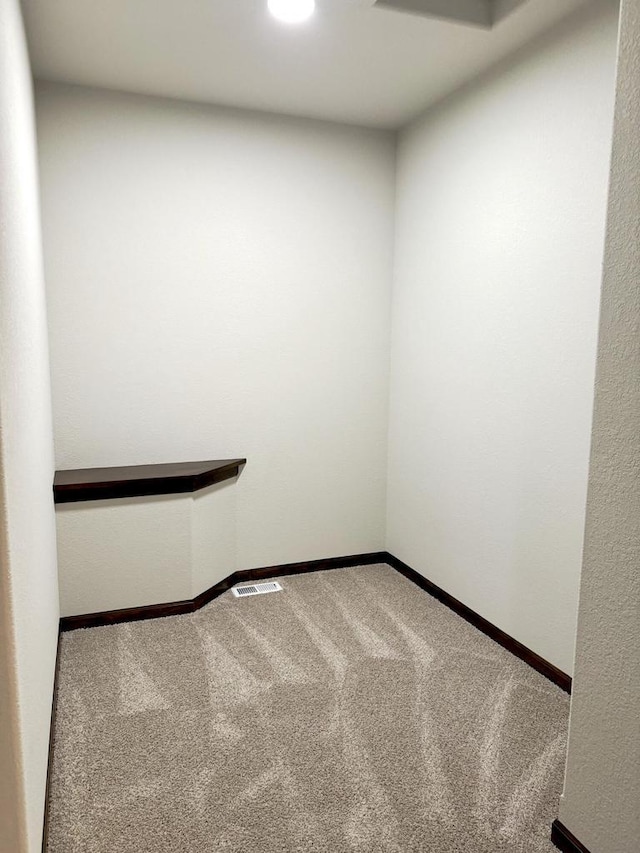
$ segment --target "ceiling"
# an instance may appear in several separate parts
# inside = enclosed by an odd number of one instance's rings
[[[374,127],[395,128],[407,123],[425,109],[569,14],[586,0],[529,0],[515,9],[488,29],[372,5],[375,0],[319,0],[315,16],[306,23],[292,27],[277,22],[267,13],[266,0],[23,0],[33,69],[36,78],[332,120]]]

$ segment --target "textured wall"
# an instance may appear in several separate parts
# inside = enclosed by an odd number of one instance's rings
[[[182,600],[191,598],[191,498],[179,495],[62,504],[56,509],[61,615],[65,616]]]
[[[233,479],[193,493],[61,504],[57,508],[58,557],[60,569],[60,614],[66,616],[190,599],[232,574],[237,569],[236,503],[238,482]]]
[[[623,0],[612,165],[597,369],[596,389],[584,558],[580,596],[575,679],[571,715],[567,775],[559,819],[594,853],[637,853],[640,836],[640,335],[640,150],[640,0]]]
[[[52,496],[53,456],[44,289],[42,271],[34,129],[30,73],[18,0],[3,0],[0,6],[0,853],[34,853],[40,849],[43,816],[53,678],[57,636],[58,604],[54,516]]]
[[[582,547],[614,83],[617,14],[615,2],[594,3],[472,87],[459,92],[401,135],[399,147],[388,501],[388,548],[394,553],[494,623],[566,671],[571,671]]]
[[[249,461],[237,484],[238,564],[240,568],[374,550],[384,545],[384,523],[389,341],[388,316],[392,258],[395,149],[393,137],[383,133],[75,88],[45,86],[39,91],[38,112],[44,235],[50,321],[56,454],[58,467],[117,465],[246,456]]]

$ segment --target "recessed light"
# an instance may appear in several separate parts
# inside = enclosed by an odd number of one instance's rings
[[[308,19],[313,13],[315,9],[315,0],[268,0],[268,8],[272,15],[279,20],[286,23],[300,23]]]

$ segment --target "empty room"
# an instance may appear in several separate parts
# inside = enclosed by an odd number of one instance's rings
[[[640,831],[640,0],[0,0],[0,853],[602,853],[638,853]]]

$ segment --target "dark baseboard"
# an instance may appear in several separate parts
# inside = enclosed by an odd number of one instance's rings
[[[48,844],[50,820],[49,809],[51,781],[53,764],[54,736],[58,699],[60,660],[60,633],[58,631],[52,700],[51,716],[50,721],[49,744],[47,770],[45,788],[45,799],[42,848],[42,853],[46,853]]]
[[[165,603],[86,614],[72,616],[60,617],[60,631],[65,632],[78,629],[107,626],[126,622],[139,621],[189,613],[195,611],[194,599],[182,601]]]
[[[456,613],[483,633],[553,682],[567,693],[571,693],[572,681],[571,677],[503,631],[413,569],[393,555],[387,553],[386,562],[406,577]]]
[[[193,601],[193,610],[198,610],[215,598],[232,587],[242,583],[248,583],[271,578],[366,565],[387,562],[387,552],[371,552],[363,554],[352,555],[334,558],[329,558],[236,571],[230,576],[197,596]]]
[[[562,824],[559,820],[555,820],[552,825],[551,840],[555,846],[565,853],[589,853],[589,850]]]
[[[471,624],[567,692],[571,693],[571,677],[494,625],[393,555],[387,552],[369,553],[294,563],[237,571],[192,599],[181,601],[65,617],[60,620],[60,630],[64,631],[158,618],[194,612],[237,584],[281,576],[379,563],[386,563],[455,612]]]
[[[387,552],[368,553],[287,564],[237,571],[192,599],[181,601],[65,617],[60,620],[60,631],[67,631],[184,614],[196,611],[235,585],[275,577],[379,563],[386,563],[520,659],[567,692],[571,693],[571,677],[494,625],[393,555]]]
[[[383,551],[237,571],[192,599],[182,601],[65,617],[60,619],[60,632],[177,615],[194,612],[237,584],[296,574],[382,563],[387,564],[523,661],[567,692],[571,693],[571,680],[569,676],[437,586],[392,554]],[[57,706],[60,641],[59,636],[56,663],[52,710],[43,839],[43,853],[46,849],[49,823],[49,796],[52,766],[55,719]],[[590,853],[557,819],[553,825],[551,838],[554,844],[565,853]]]
[[[331,558],[237,571],[192,599],[176,602],[166,603],[63,617],[60,621],[60,630],[64,632],[78,629],[111,625],[126,622],[160,618],[194,612],[237,584],[256,581],[269,578],[364,565],[389,562],[387,552],[370,553]]]

